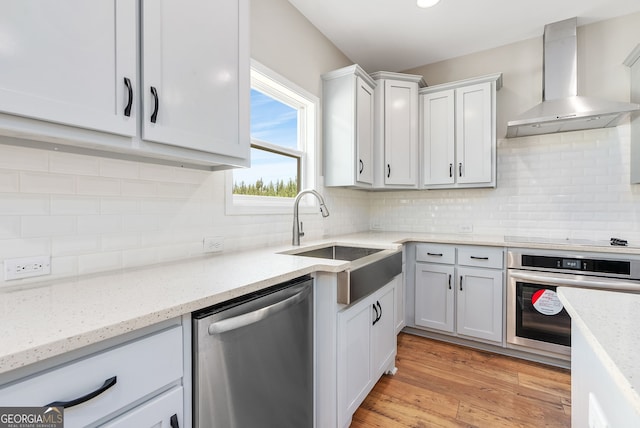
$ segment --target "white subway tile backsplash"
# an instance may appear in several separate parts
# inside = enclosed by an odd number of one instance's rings
[[[2,239],[0,247],[0,261],[9,258],[16,258],[50,254],[51,248],[51,242],[50,238],[21,238],[17,239]]]
[[[159,165],[151,164],[139,164],[139,177],[143,179],[162,182],[175,182],[177,175],[176,168],[172,168]]]
[[[0,193],[0,215],[45,215],[49,213],[50,205],[50,197],[47,195],[33,195]]]
[[[13,170],[30,171],[47,171],[49,167],[49,154],[48,152],[35,149],[30,149],[16,146],[4,145],[0,145],[0,168]],[[0,139],[6,138],[1,136],[0,135]]]
[[[0,259],[53,253],[52,277],[76,275],[179,259],[202,254],[202,237],[223,235],[227,252],[269,245],[284,245],[290,242],[292,214],[272,215],[226,215],[224,199],[225,173],[203,171],[8,146],[0,149],[0,170]],[[304,241],[370,229],[370,225],[380,229],[443,233],[458,233],[460,225],[471,225],[476,234],[536,236],[558,238],[608,239],[612,234],[625,239],[640,241],[640,185],[629,185],[629,134],[628,125],[612,129],[502,140],[498,144],[498,185],[496,189],[369,192],[332,188],[321,189],[332,215],[324,219],[316,212],[302,214],[306,234]]]
[[[86,236],[65,236],[52,238],[52,247],[51,252],[52,256],[59,256],[78,255],[88,253],[96,253],[100,248],[100,241],[97,235],[90,236],[84,235]]]
[[[113,251],[109,252],[91,253],[78,256],[78,274],[86,274],[118,269],[122,268],[122,253],[118,251]]]
[[[473,223],[474,233],[555,237],[570,237],[579,236],[591,239],[606,239],[614,231],[624,232],[624,238],[640,240],[640,223],[637,216],[640,211],[640,186],[629,184],[629,148],[628,125],[617,128],[532,137],[499,141],[498,158],[498,187],[488,191],[475,190],[436,192],[415,192],[410,196],[416,204],[412,207],[401,206],[393,195],[372,193],[370,217],[376,225],[388,230],[396,230],[412,226],[426,231],[438,229],[442,232],[456,232],[453,224],[457,221]],[[428,216],[422,215],[417,223],[406,220],[418,217],[417,211],[428,212]]]
[[[131,197],[124,198],[114,197],[103,197],[100,201],[100,212],[103,214],[125,214],[140,213],[142,204],[140,199]]]
[[[159,261],[158,254],[158,249],[153,247],[148,247],[148,248],[125,250],[123,252],[123,267],[128,268],[142,266],[156,263]]]
[[[176,183],[158,183],[158,196],[162,197],[171,198],[186,198],[193,194],[198,187],[198,186],[194,184]]]
[[[83,175],[95,176],[99,174],[99,158],[91,156],[79,155],[57,152],[52,152],[50,155],[49,172],[76,175]]]
[[[20,174],[20,191],[24,193],[37,193],[60,194],[71,194],[75,193],[75,177],[70,175],[66,175],[42,173],[22,172]]]
[[[137,235],[128,233],[126,234],[108,234],[102,235],[101,240],[101,248],[108,251],[111,250],[119,250],[135,248],[140,245],[140,237]]]
[[[99,170],[100,176],[106,177],[123,178],[134,179],[139,177],[139,163],[134,162],[110,159],[100,159],[99,164]]]
[[[123,220],[121,216],[117,215],[86,215],[84,216],[78,216],[77,221],[77,232],[79,235],[108,234],[118,233],[123,231]]]
[[[123,180],[121,183],[121,192],[123,196],[138,197],[153,197],[157,196],[158,192],[158,183],[152,181],[132,180]]]
[[[158,219],[152,216],[141,214],[139,215],[126,215],[122,216],[122,230],[126,232],[153,232],[158,230]]]
[[[20,237],[20,228],[21,220],[20,216],[0,216],[0,240],[7,239],[11,239]],[[1,246],[1,240],[0,243]]]
[[[111,196],[120,195],[121,184],[120,180],[110,178],[79,176],[77,179],[77,193],[79,194],[105,196]]]
[[[0,192],[19,192],[19,172],[16,171],[0,170]]]
[[[54,215],[70,214],[75,215],[83,215],[100,214],[100,198],[89,196],[61,196],[55,195],[51,197],[51,214]]]
[[[35,237],[62,236],[75,234],[77,221],[76,217],[72,216],[23,216],[21,223],[21,237]]]

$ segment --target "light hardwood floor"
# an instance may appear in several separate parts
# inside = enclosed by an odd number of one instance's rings
[[[489,428],[570,427],[571,398],[570,389],[570,371],[486,352],[444,343],[412,335],[401,333],[398,338],[397,372],[395,376],[384,375],[354,415],[351,428],[393,428],[470,427]]]

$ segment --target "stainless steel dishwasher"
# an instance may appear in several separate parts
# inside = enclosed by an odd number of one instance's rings
[[[300,428],[313,427],[314,412],[313,291],[313,281],[308,275],[273,287],[214,306],[193,313],[193,415],[195,428],[248,428],[257,427]]]

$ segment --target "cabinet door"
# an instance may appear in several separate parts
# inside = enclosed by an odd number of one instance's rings
[[[417,83],[389,80],[384,80],[384,151],[385,155],[384,172],[384,184],[392,185],[416,186],[418,181],[417,176],[418,141],[418,116]]]
[[[455,146],[455,110],[454,106],[455,92],[453,89],[440,92],[421,95],[422,115],[423,173],[423,185],[444,184],[454,184],[454,172],[456,170],[454,152]]]
[[[454,330],[454,299],[455,295],[454,290],[454,266],[432,264],[416,263],[415,294],[415,324],[421,326],[452,333]]]
[[[183,422],[183,387],[178,387],[137,407],[118,418],[102,426],[104,428],[128,428],[132,427],[141,428],[177,428],[186,426]]]
[[[129,136],[136,134],[137,73],[136,56],[136,2],[125,0],[66,0],[51,2],[34,2],[19,0],[3,1],[0,16],[1,39],[0,60],[0,112],[56,123]],[[125,108],[131,101],[131,111],[125,116]],[[125,82],[127,78],[131,91]]]
[[[395,330],[396,321],[395,318],[395,293],[393,285],[394,285],[394,279],[391,287],[385,287],[384,291],[376,297],[375,304],[378,311],[377,318],[374,319],[375,325],[372,321],[372,349],[371,356],[372,360],[373,378],[375,381],[393,364],[397,349],[397,338]]]
[[[482,339],[498,342],[502,342],[503,328],[503,276],[502,271],[498,270],[458,267],[457,296],[457,332],[460,334]]]
[[[357,78],[356,126],[357,166],[357,181],[362,183],[373,184],[373,130],[374,92],[372,88],[364,82],[362,78]]]
[[[248,120],[249,80],[248,45],[246,28],[248,17],[247,0],[212,1],[208,0],[142,0],[142,61],[143,115],[142,136],[144,140],[194,149],[201,151],[246,159],[249,151],[249,125]]]
[[[376,317],[371,298],[366,298],[338,315],[338,353],[337,372],[338,386],[337,397],[339,426],[345,426],[371,389],[373,384],[370,353],[372,344],[371,329],[372,324]]]
[[[492,181],[492,154],[494,149],[493,145],[492,96],[491,83],[487,82],[456,89],[456,144],[457,166],[456,174],[458,183],[483,183]]]

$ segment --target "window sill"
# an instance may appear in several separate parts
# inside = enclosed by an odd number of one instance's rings
[[[241,195],[230,195],[231,201],[227,201],[225,205],[225,211],[226,215],[293,215],[293,210],[294,198],[284,198],[257,196]],[[319,207],[314,203],[311,204],[302,200],[299,206],[299,212],[302,214],[313,213],[319,211]]]

